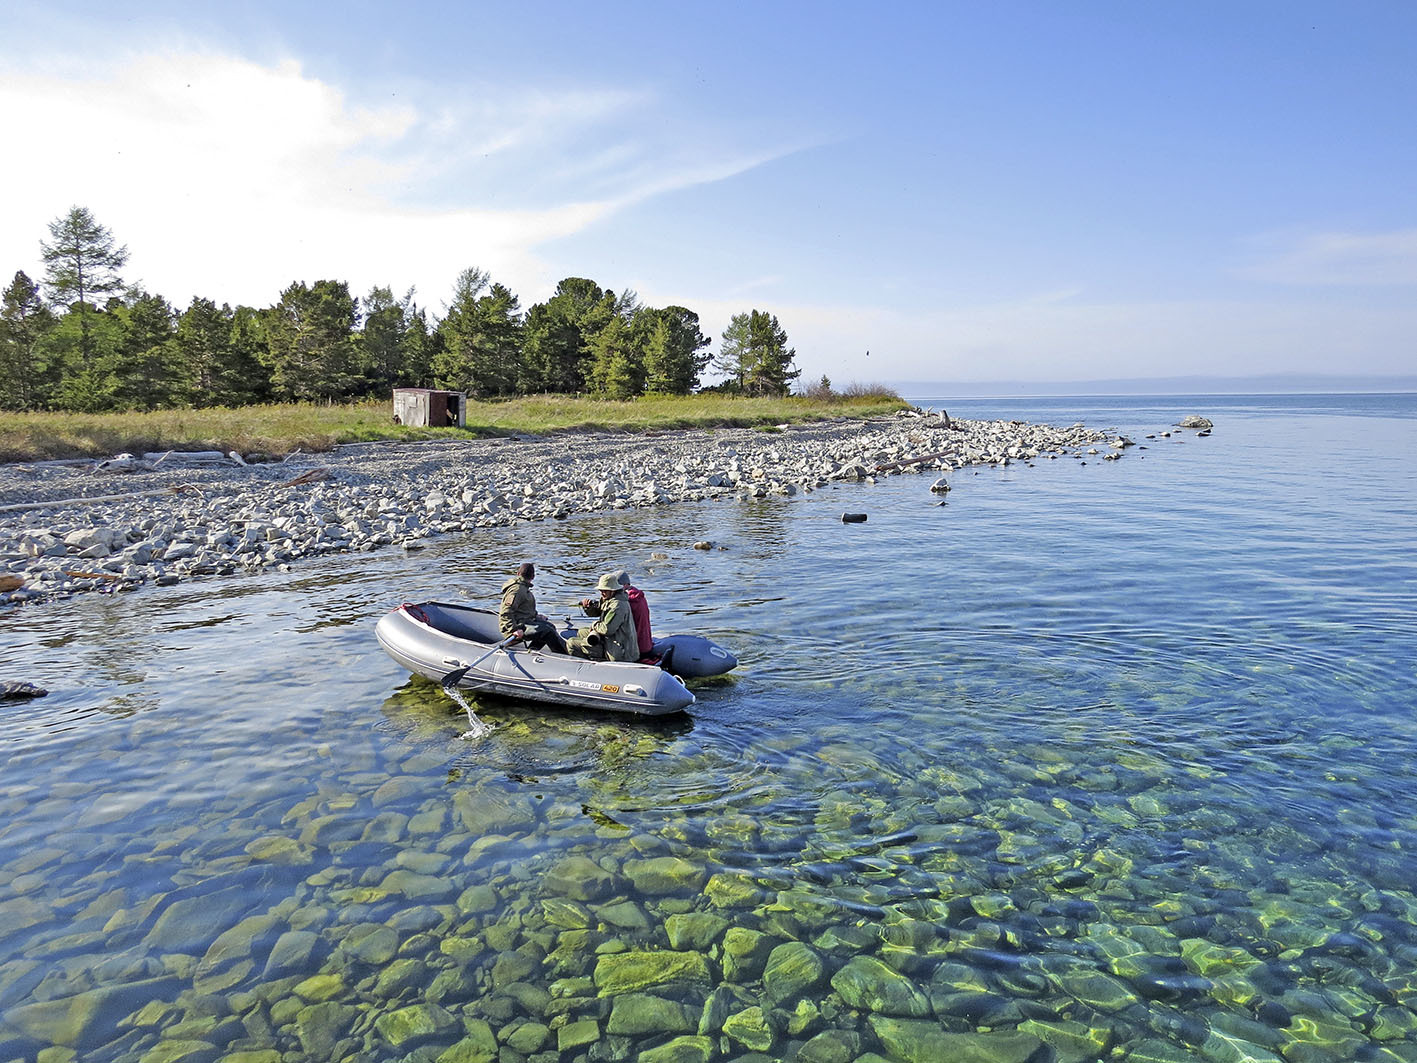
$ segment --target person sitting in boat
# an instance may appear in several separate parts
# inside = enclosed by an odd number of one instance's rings
[[[499,628],[504,637],[515,635],[524,640],[528,649],[537,650],[548,646],[553,652],[567,653],[566,644],[548,617],[538,612],[532,586],[535,576],[534,564],[528,562],[520,564],[516,576],[506,582],[501,589],[502,596],[499,614]]]
[[[640,655],[634,621],[625,591],[613,573],[601,576],[597,585],[599,600],[594,603],[597,612],[595,621],[590,625],[579,629],[576,635],[567,641],[568,651],[573,655],[594,660],[638,661]]]
[[[653,655],[653,642],[648,604],[642,591],[633,585],[629,573],[623,569],[612,574],[624,589],[636,631],[640,660]],[[591,616],[598,616],[600,612],[600,603],[598,599],[582,599],[580,604],[584,612]]]

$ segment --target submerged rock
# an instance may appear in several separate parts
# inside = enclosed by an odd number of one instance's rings
[[[614,996],[622,993],[642,991],[654,987],[697,987],[707,989],[712,982],[707,960],[701,954],[686,952],[652,951],[630,951],[599,957],[594,970],[594,984],[601,996]]]

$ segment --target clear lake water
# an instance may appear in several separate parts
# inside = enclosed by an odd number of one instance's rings
[[[0,612],[0,676],[49,687],[48,698],[0,703],[0,1060],[291,1063],[298,1060],[550,1060],[1065,1061],[1417,1060],[1417,395],[927,400],[955,416],[1113,427],[1139,443],[1115,463],[1087,454],[954,472],[942,506],[927,472],[828,487],[793,498],[661,506],[429,540],[427,549],[332,556],[276,571]],[[736,674],[699,685],[689,713],[656,721],[559,711],[485,697],[473,705],[490,733],[467,740],[468,717],[437,685],[408,677],[374,642],[373,623],[402,600],[487,600],[522,559],[536,561],[542,610],[563,617],[606,569],[628,567],[650,600],[656,632],[700,631],[738,652]],[[1171,426],[1191,412],[1215,421],[1210,437]]]

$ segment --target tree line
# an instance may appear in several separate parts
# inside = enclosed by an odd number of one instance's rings
[[[631,289],[616,293],[587,278],[565,277],[548,300],[522,311],[517,296],[482,270],[469,267],[458,276],[441,318],[416,303],[412,288],[401,297],[385,286],[356,297],[345,281],[294,282],[274,305],[260,309],[197,297],[183,310],[121,278],[129,251],[82,206],[49,223],[50,240],[40,242],[46,275],[39,283],[20,270],[4,290],[0,316],[0,409],[93,411],[245,405],[273,401],[346,401],[387,394],[394,387],[434,387],[462,391],[478,399],[552,392],[625,399],[645,394],[687,394],[700,388],[706,371],[723,379],[714,389],[754,395],[786,395],[799,373],[785,332],[775,315],[755,309],[733,316],[715,354],[695,312],[682,306],[647,307]]]

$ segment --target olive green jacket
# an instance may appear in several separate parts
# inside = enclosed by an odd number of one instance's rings
[[[517,576],[507,581],[501,589],[502,597],[499,613],[499,626],[502,634],[507,635],[517,628],[533,625],[537,622],[539,616],[534,595],[530,585],[523,577]]]
[[[601,636],[607,659],[617,661],[638,661],[640,656],[637,635],[625,591],[620,590],[601,603],[599,616],[591,625],[579,629],[575,642],[582,645],[591,633]]]

